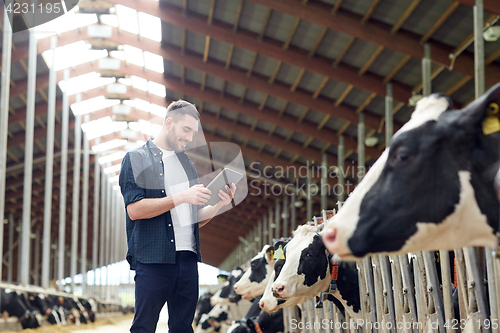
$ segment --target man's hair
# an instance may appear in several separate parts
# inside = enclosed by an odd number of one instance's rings
[[[183,100],[177,100],[170,103],[167,109],[165,120],[170,117],[177,121],[183,116],[187,114],[193,117],[197,120],[200,120],[200,115],[196,108],[194,104],[188,102]]]

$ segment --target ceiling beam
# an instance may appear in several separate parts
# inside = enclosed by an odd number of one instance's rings
[[[306,92],[296,90],[294,94],[290,94],[289,89],[286,85],[275,82],[271,88],[265,79],[259,77],[245,75],[244,71],[233,68],[226,69],[227,64],[219,63],[213,61],[205,62],[205,57],[201,58],[196,55],[184,53],[178,48],[174,47],[162,48],[161,44],[147,39],[137,39],[135,35],[125,32],[120,33],[114,28],[112,37],[109,39],[120,44],[127,44],[162,56],[166,59],[187,67],[202,71],[210,75],[219,77],[226,81],[240,84],[248,88],[263,92],[324,113],[336,118],[347,120],[354,124],[357,124],[358,118],[354,112],[355,108],[344,105],[340,107],[332,107],[332,102],[325,99],[314,99]],[[381,118],[372,114],[365,114],[365,121],[366,127],[372,129],[378,129]],[[65,43],[75,42],[81,40],[86,37],[85,27],[79,35],[72,32],[67,35],[63,33],[64,38],[62,38]],[[26,91],[26,83],[21,81],[20,83],[11,89],[11,95],[18,95]],[[37,87],[42,88],[48,86],[48,73],[37,76]],[[99,71],[97,65],[92,68],[85,71],[72,71],[71,76],[77,76],[92,70]],[[50,47],[47,43],[39,43],[39,52]],[[58,80],[62,80],[62,71],[58,71]],[[402,124],[395,123],[395,129],[399,128]],[[356,72],[356,78],[362,80],[366,75],[361,79]],[[64,44],[58,43],[61,47]],[[81,65],[75,67],[78,69]],[[404,102],[408,102],[406,98]]]
[[[485,11],[489,12],[496,15],[500,15],[500,7],[497,0],[483,0],[483,4]],[[475,0],[455,0],[455,1],[471,7],[475,6]]]
[[[383,78],[372,73],[359,78],[357,68],[346,65],[336,68],[331,67],[329,60],[318,56],[313,59],[308,58],[308,51],[295,49],[284,50],[280,41],[272,41],[268,38],[262,41],[257,40],[258,34],[240,28],[237,34],[233,32],[232,25],[220,22],[207,23],[206,16],[193,14],[186,18],[181,15],[182,8],[170,6],[163,6],[159,8],[156,3],[147,1],[138,2],[133,0],[110,0],[110,2],[122,4],[143,12],[159,17],[166,22],[228,43],[273,58],[309,71],[330,77],[331,79],[351,84],[361,89],[376,93],[381,96],[386,96],[385,86],[381,84]],[[309,22],[311,16],[326,14],[329,22],[336,22],[343,14],[338,13],[334,21],[328,12],[316,10],[317,4],[312,3],[305,6],[298,2],[300,8],[295,6],[296,1],[280,0],[272,2],[252,0],[252,2],[260,3],[274,7],[291,7],[299,11],[303,9],[308,14],[312,8],[313,15],[304,15]],[[411,95],[411,89],[407,86],[400,83],[393,83],[393,95],[395,100],[407,102]],[[370,42],[375,42],[380,38],[375,38]],[[356,25],[363,26],[357,20]],[[284,13],[289,10],[280,10]]]
[[[338,12],[333,20],[329,10],[330,6],[319,3],[311,3],[305,6],[296,0],[277,0],[273,1],[261,0],[248,0],[250,1],[299,18],[311,22],[315,23],[369,42],[378,44],[386,48],[409,55],[418,59],[423,59],[423,48],[420,43],[421,36],[405,31],[401,31],[397,34],[391,34],[392,26],[379,22],[368,22],[364,25],[360,22],[361,16],[353,13],[343,12]],[[442,43],[434,41],[429,43],[431,44],[431,57],[433,61],[439,65],[448,67],[452,64],[448,55],[453,52],[453,48]],[[453,70],[469,76],[474,76],[474,59],[472,54],[462,54],[455,62]],[[486,81],[492,84],[500,82],[500,66],[495,64],[487,67],[486,72]],[[493,0],[484,0],[484,9],[500,16],[500,8],[497,1]],[[471,5],[475,4],[475,0],[458,0],[459,2]]]

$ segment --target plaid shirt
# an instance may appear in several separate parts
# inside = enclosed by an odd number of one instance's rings
[[[126,226],[128,249],[126,258],[132,270],[136,268],[136,261],[143,263],[163,263],[174,264],[176,259],[176,249],[173,225],[170,211],[149,219],[131,220],[126,211]],[[164,167],[161,150],[149,139],[143,146],[133,151],[128,152],[123,159],[119,179],[120,188],[125,202],[125,206],[145,198],[161,198],[166,196],[163,173],[168,171],[168,165]],[[188,177],[190,187],[199,183],[198,175],[192,160],[182,151],[177,156]],[[198,223],[193,223],[193,230],[195,241],[195,247],[199,261],[201,262],[201,256],[199,242],[199,228]],[[191,205],[193,221],[198,221],[198,210],[204,206]]]

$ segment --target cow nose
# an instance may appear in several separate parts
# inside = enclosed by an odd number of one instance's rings
[[[264,301],[260,301],[259,303],[259,307],[262,309],[264,309],[265,303],[264,305]]]
[[[285,285],[281,284],[277,284],[272,290],[273,292],[273,296],[278,297],[283,297],[284,295],[285,289]]]
[[[325,241],[325,242],[329,243],[333,243],[335,241],[337,233],[337,229],[335,227],[332,227],[328,228],[324,236],[323,237]]]

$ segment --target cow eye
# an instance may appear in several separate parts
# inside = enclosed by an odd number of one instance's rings
[[[409,157],[409,152],[406,148],[402,147],[396,151],[395,158],[396,162],[402,162],[406,161]]]

